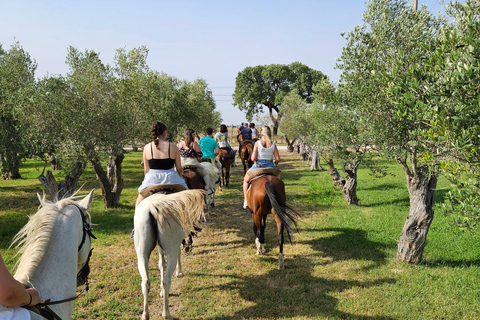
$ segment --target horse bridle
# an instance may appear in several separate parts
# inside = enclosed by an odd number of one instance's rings
[[[39,313],[45,318],[50,319],[62,320],[49,306],[68,302],[76,300],[80,296],[84,293],[89,291],[88,275],[89,273],[89,264],[91,256],[93,252],[93,248],[91,248],[86,262],[77,274],[77,278],[82,275],[86,276],[85,277],[85,283],[84,287],[81,292],[77,295],[73,297],[61,300],[53,301],[49,299],[45,300],[34,306],[32,308],[38,309]],[[82,229],[83,231],[82,241],[78,247],[78,251],[80,251],[86,241],[87,234],[90,239],[97,239],[93,234],[91,225],[88,223],[86,214],[82,208],[75,204],[72,204],[78,208],[81,214],[83,227]]]

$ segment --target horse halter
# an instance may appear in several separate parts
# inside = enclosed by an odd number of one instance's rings
[[[78,278],[81,277],[85,279],[85,285],[81,292],[77,295],[73,297],[61,300],[53,301],[48,299],[31,308],[37,309],[42,316],[50,320],[63,320],[48,306],[52,305],[64,303],[76,300],[82,294],[89,291],[88,276],[90,272],[89,264],[91,256],[93,252],[93,248],[91,248],[86,262],[77,274],[77,286],[78,284]],[[80,251],[84,244],[86,240],[86,236],[88,235],[90,239],[97,239],[92,232],[92,228],[90,224],[87,220],[86,214],[81,207],[75,204],[72,204],[78,208],[81,214],[83,227],[82,228],[83,232],[82,241],[78,247],[78,251]]]

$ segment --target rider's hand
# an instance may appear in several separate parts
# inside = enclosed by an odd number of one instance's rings
[[[39,295],[39,292],[34,288],[29,288],[25,290],[31,295],[32,299],[31,303],[27,306],[34,306],[41,302],[42,300]]]

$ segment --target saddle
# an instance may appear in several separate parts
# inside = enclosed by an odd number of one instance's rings
[[[248,171],[247,172],[247,173],[251,179],[248,185],[247,190],[249,190],[253,181],[263,176],[272,175],[279,177],[281,172],[281,170],[274,168],[260,168],[256,169],[252,169]]]
[[[222,152],[221,157],[223,157],[225,159],[233,159],[235,156],[235,152],[232,148],[226,147],[220,149],[225,150],[229,152],[229,154],[223,154]]]
[[[255,142],[255,141],[250,139],[249,140],[245,140],[240,142],[240,146],[242,146],[248,143],[252,144],[253,146]]]
[[[159,184],[161,185],[156,185],[148,187],[139,192],[145,198],[156,193],[160,193],[167,194],[178,192],[185,190],[187,190],[184,186],[176,184]]]
[[[247,171],[247,173],[252,180],[253,180],[262,176],[269,175],[273,175],[279,177],[281,172],[282,171],[276,168],[259,168],[257,169],[252,169]]]

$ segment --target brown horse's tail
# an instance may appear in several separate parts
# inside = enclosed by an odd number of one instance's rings
[[[289,206],[283,203],[279,203],[278,199],[278,195],[275,189],[273,182],[269,181],[265,185],[265,189],[266,193],[275,212],[280,219],[287,232],[290,241],[292,244],[291,235],[296,232],[297,226],[296,218],[300,217],[301,215]],[[294,227],[290,224],[290,220],[293,223]]]

